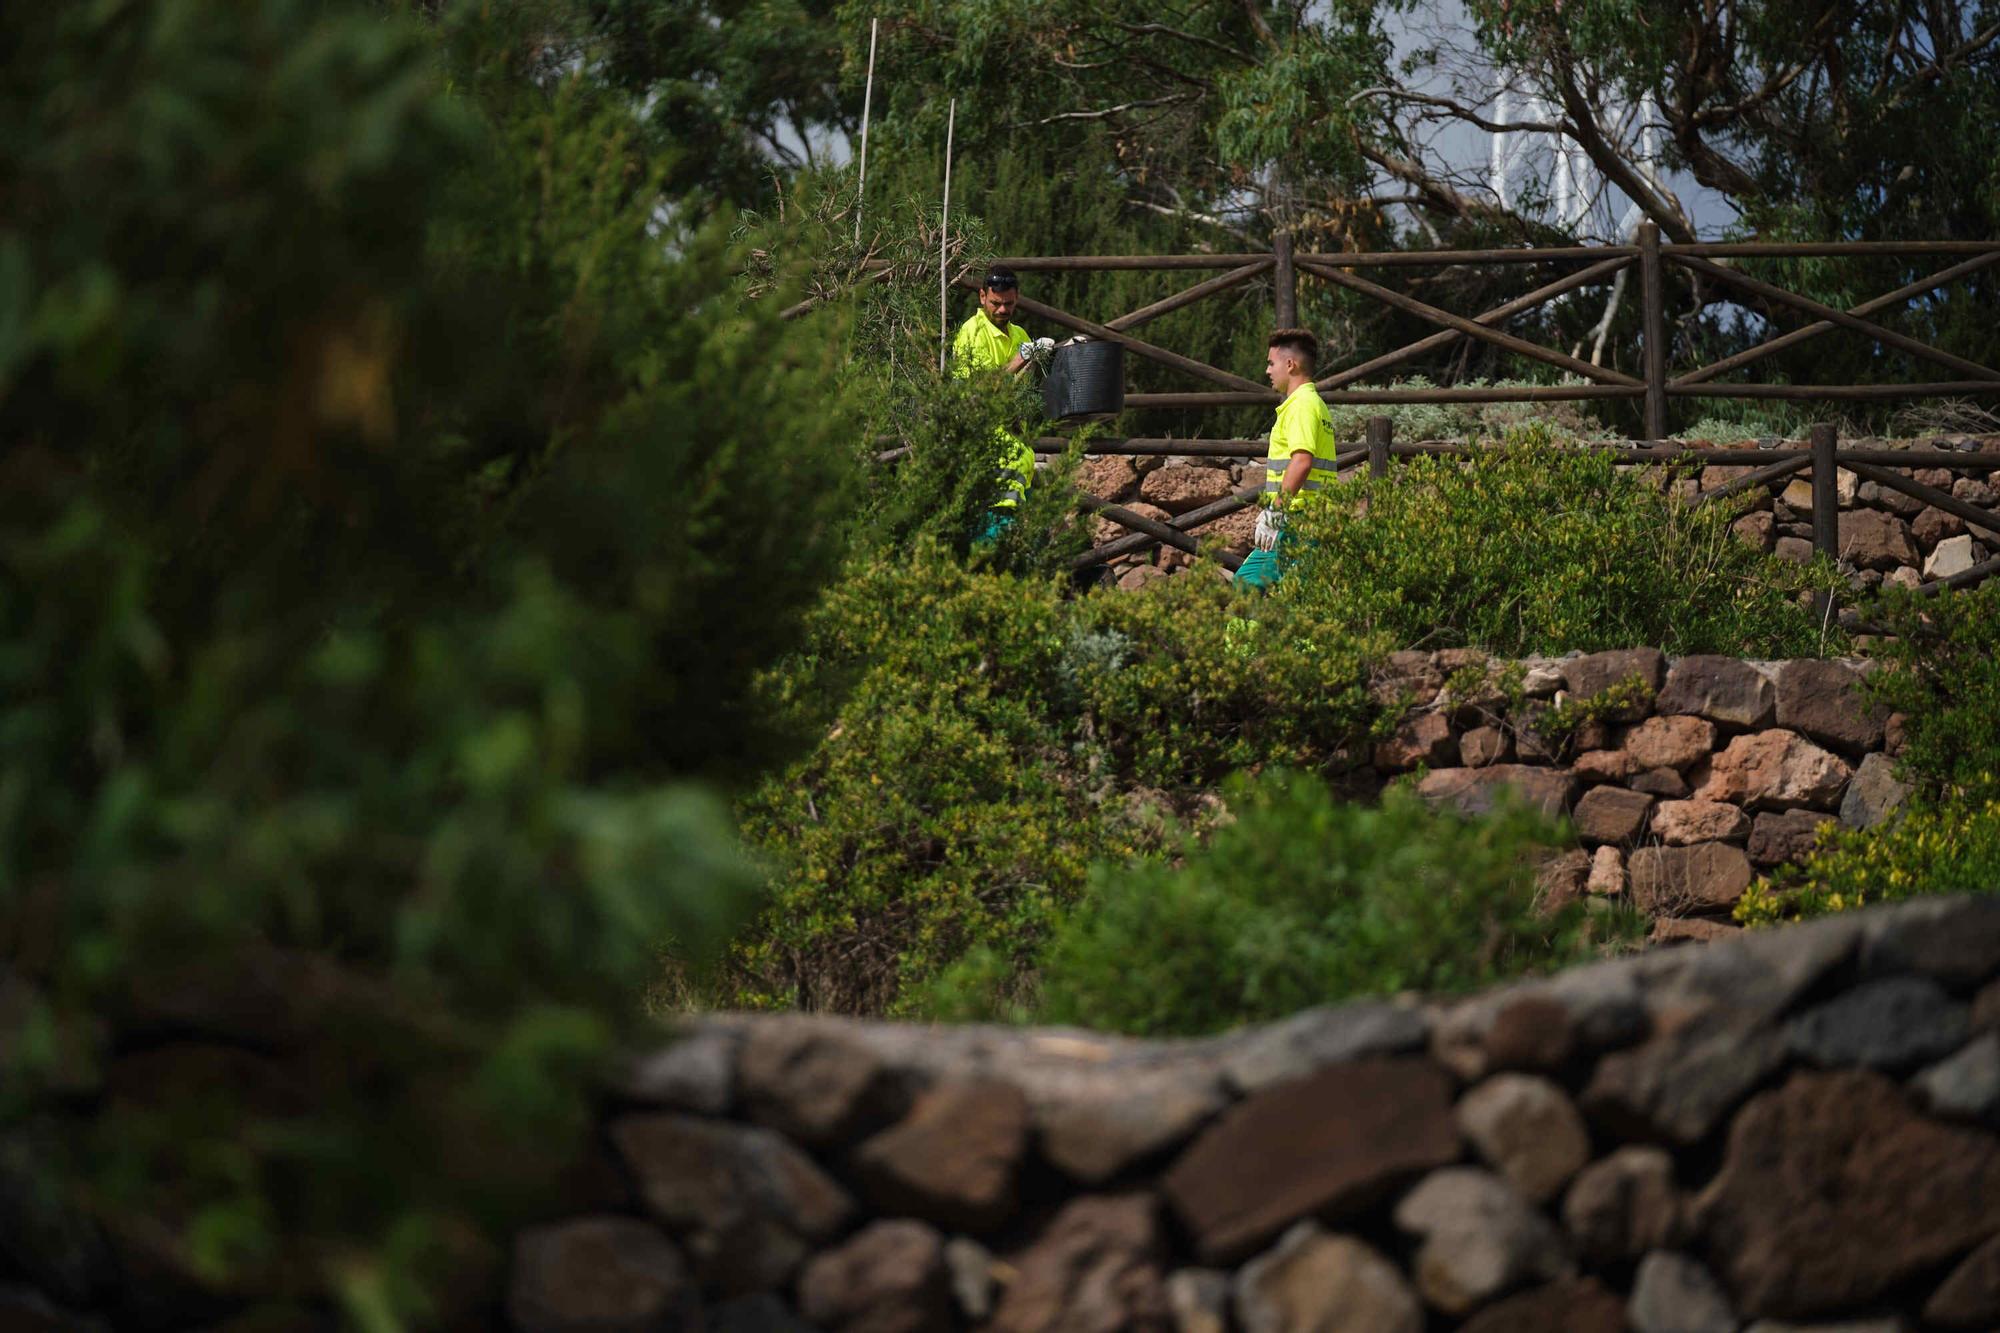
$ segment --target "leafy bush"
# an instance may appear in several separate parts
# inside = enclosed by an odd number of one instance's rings
[[[1870,678],[1873,692],[1886,707],[1905,713],[1903,769],[1926,795],[1939,798],[1976,798],[2000,792],[2000,583],[1989,581],[1975,589],[1927,598],[1892,589],[1866,612],[1893,634],[1873,650],[1886,668]]]
[[[1830,827],[1803,863],[1752,884],[1737,904],[1735,919],[1751,926],[1793,921],[1919,896],[2000,892],[2000,798],[1992,797],[1918,801],[1881,826],[1864,830]]]
[[[997,985],[1012,973],[1008,961],[987,953],[969,958],[932,988],[931,1001],[945,1016],[1031,1019],[1147,1035],[1205,1033],[1355,996],[1464,990],[1588,956],[1606,941],[1627,933],[1622,917],[1587,925],[1580,903],[1549,914],[1536,909],[1535,855],[1556,842],[1561,831],[1533,813],[1515,809],[1472,822],[1434,812],[1405,787],[1390,788],[1379,807],[1337,800],[1321,780],[1294,774],[1274,774],[1228,787],[1229,818],[1209,835],[1188,834],[1173,855],[1129,863],[1099,862],[1082,899],[1060,917],[1036,958],[1032,998],[1014,1001]]]
[[[1876,648],[1886,667],[1870,678],[1871,690],[1884,705],[1904,713],[1904,749],[1897,768],[1915,789],[1908,803],[1883,824],[1866,830],[1830,828],[1806,860],[1752,886],[1737,907],[1737,918],[1752,925],[1794,920],[1915,896],[2000,891],[2000,584],[1988,583],[1975,590],[1922,598],[1895,589],[1868,612],[1895,634]]]
[[[1837,643],[1798,602],[1806,589],[1831,584],[1831,570],[1808,571],[1753,550],[1729,532],[1733,511],[1721,504],[1692,509],[1635,473],[1621,471],[1612,452],[1549,448],[1545,431],[1515,431],[1504,448],[1467,460],[1412,458],[1384,479],[1354,478],[1327,490],[1329,501],[1298,520],[1297,563],[1276,595],[1333,622],[1430,646],[1472,645],[1503,655],[1588,650],[1647,644],[1678,653],[1784,656],[1813,655]]]
[[[1126,857],[1158,842],[1161,808],[1190,803],[1234,767],[1274,761],[1336,769],[1377,720],[1365,687],[1367,647],[1279,606],[1245,638],[1231,633],[1229,589],[1199,573],[1177,577],[1140,596],[1104,592],[1067,600],[1059,584],[966,569],[933,545],[860,563],[817,612],[809,653],[770,680],[774,703],[825,737],[810,758],[766,782],[746,804],[745,831],[773,865],[771,906],[737,945],[728,1001],[871,1012],[896,1008],[899,995],[980,944],[1024,958],[1056,908],[1076,898],[1092,859]],[[831,717],[818,710],[828,697],[846,700]]]
[[[1425,440],[1475,440],[1504,437],[1511,429],[1532,428],[1549,430],[1553,440],[1570,443],[1604,438],[1610,431],[1586,403],[1557,401],[1513,403],[1405,403],[1381,405],[1336,403],[1328,406],[1341,449],[1364,444],[1367,419],[1380,414],[1391,420],[1395,441],[1407,443]],[[1533,381],[1475,378],[1454,381],[1454,388],[1519,387]],[[1439,387],[1420,375],[1392,381],[1387,387],[1396,390],[1415,390]],[[1557,383],[1578,382],[1564,378]]]

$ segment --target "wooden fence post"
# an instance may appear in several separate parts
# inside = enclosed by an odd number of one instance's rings
[[[1656,442],[1666,437],[1666,345],[1663,282],[1659,226],[1647,220],[1638,227],[1642,290],[1644,377],[1644,431],[1647,442]]]
[[[1288,328],[1297,326],[1297,282],[1294,261],[1293,237],[1290,232],[1275,233],[1273,241],[1275,263],[1274,282],[1276,327]]]
[[[1366,439],[1369,463],[1369,476],[1374,477],[1384,477],[1389,473],[1389,451],[1393,433],[1393,422],[1388,416],[1376,415],[1368,418],[1366,425]]]
[[[1815,551],[1833,560],[1838,560],[1837,428],[1830,424],[1818,424],[1810,430],[1813,547]],[[1817,614],[1824,620],[1832,613],[1832,593],[1821,593],[1816,600]]]

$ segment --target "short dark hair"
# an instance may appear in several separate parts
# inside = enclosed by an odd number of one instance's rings
[[[981,285],[983,290],[999,290],[1018,289],[1019,284],[1018,277],[1012,269],[1002,265],[994,265],[989,268]]]
[[[1315,369],[1319,351],[1319,343],[1312,331],[1302,328],[1279,328],[1270,335],[1267,346],[1272,349],[1282,349],[1292,353],[1300,359],[1304,368],[1308,371]]]

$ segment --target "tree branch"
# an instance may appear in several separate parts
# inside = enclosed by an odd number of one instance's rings
[[[1200,45],[1247,64],[1257,63],[1254,57],[1222,42],[1159,23],[1135,23],[1119,22],[1116,26],[1129,33],[1136,35],[1158,34],[1172,37],[1185,42]]]
[[[1259,10],[1257,0],[1242,0],[1242,7],[1253,29],[1266,46],[1274,52],[1281,50],[1280,45],[1271,29]]]
[[[1358,91],[1347,98],[1347,105],[1351,106],[1361,99],[1376,96],[1441,108],[1456,118],[1493,133],[1529,132],[1562,134],[1562,126],[1551,122],[1525,121],[1503,123],[1490,120],[1467,106],[1450,98],[1387,86],[1375,86]]]
[[[1696,236],[1677,200],[1663,190],[1656,190],[1627,159],[1612,147],[1597,124],[1594,113],[1579,88],[1566,51],[1554,53],[1552,60],[1561,99],[1570,121],[1570,134],[1607,180],[1619,187],[1676,242],[1692,243]]]
[[[1089,111],[1070,111],[1032,121],[1015,122],[1009,128],[1024,128],[1047,125],[1067,121],[1081,121],[1104,120],[1129,111],[1182,103],[1193,100],[1190,94],[1178,94],[1165,97],[1135,101]]]
[[[1908,93],[1916,87],[1931,83],[1944,76],[1952,65],[2000,37],[2000,21],[1996,21],[1930,64],[1914,72],[1906,83],[1890,100],[1891,108],[1900,106]]]

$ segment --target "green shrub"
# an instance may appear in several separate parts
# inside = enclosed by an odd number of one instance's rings
[[[1975,589],[1920,598],[1904,590],[1891,590],[1864,612],[1893,634],[1873,650],[1886,669],[1871,677],[1871,690],[1886,707],[1905,714],[1902,769],[1924,794],[1940,798],[1978,798],[2000,792],[2000,582],[1989,581]]]
[[[1894,590],[1866,612],[1895,634],[1877,646],[1884,668],[1870,678],[1871,692],[1886,706],[1904,713],[1905,746],[1897,770],[1914,788],[1910,801],[1883,824],[1866,830],[1830,828],[1806,860],[1752,886],[1736,908],[1737,919],[1754,925],[1801,919],[1920,895],[2000,892],[2000,584],[1988,583],[1978,589],[1923,598]]]
[[[921,543],[909,557],[869,561],[833,590],[816,615],[810,657],[771,682],[779,705],[814,713],[829,696],[846,698],[836,714],[815,718],[824,738],[809,758],[767,781],[745,805],[745,833],[772,864],[772,897],[757,929],[735,946],[731,1002],[870,1012],[888,1009],[906,978],[926,976],[973,943],[1036,930],[1052,902],[1073,892],[1089,860],[1113,834],[1058,763],[1064,742],[1046,704],[1066,642],[1061,601],[1049,586],[967,570],[934,546]]]
[[[1172,856],[1095,866],[1084,898],[1060,917],[1035,960],[1034,984],[1023,1001],[996,989],[1010,968],[990,955],[973,956],[934,986],[929,1000],[943,1016],[1001,1016],[1149,1035],[1206,1033],[1356,996],[1459,991],[1589,956],[1604,940],[1627,933],[1621,917],[1590,926],[1580,903],[1549,914],[1536,909],[1535,855],[1558,841],[1560,830],[1531,812],[1514,809],[1472,822],[1434,812],[1405,787],[1391,788],[1378,807],[1337,800],[1320,780],[1294,774],[1274,774],[1228,787],[1229,817],[1209,835],[1189,834]]]
[[[1211,787],[1235,769],[1270,763],[1327,770],[1346,766],[1348,748],[1391,720],[1367,693],[1368,666],[1389,651],[1387,640],[1360,638],[1300,609],[1278,603],[1260,608],[1257,620],[1242,619],[1243,602],[1219,581],[1199,570],[1164,581],[1141,597],[1107,592],[1085,599],[1072,612],[1074,642],[1098,642],[1108,669],[1075,671],[1073,685],[1085,735],[1103,747],[1119,775],[1143,784],[1174,789]]]
[[[1863,830],[1830,826],[1803,862],[1753,884],[1735,906],[1736,920],[1754,926],[1794,921],[1920,896],[2000,892],[2000,798],[1918,800],[1881,826]]]
[[[1547,429],[1555,440],[1573,444],[1605,437],[1610,431],[1586,403],[1563,401],[1538,402],[1357,404],[1337,403],[1328,405],[1338,443],[1343,450],[1363,445],[1368,418],[1378,415],[1390,418],[1395,442],[1406,443],[1429,440],[1468,441],[1498,438],[1523,427]],[[1547,383],[1522,380],[1471,378],[1453,383],[1458,388],[1512,387]],[[1387,387],[1393,390],[1421,390],[1439,387],[1422,375],[1392,381]],[[1562,378],[1557,383],[1581,382]]]
[[[1069,600],[1060,585],[965,568],[932,544],[906,555],[860,561],[817,612],[809,653],[769,681],[774,705],[825,737],[808,759],[766,782],[745,805],[745,830],[772,867],[772,901],[755,928],[738,941],[726,1001],[881,1013],[897,1006],[898,997],[978,945],[1024,960],[1058,907],[1075,899],[1093,859],[1121,859],[1158,842],[1161,809],[1188,805],[1235,767],[1275,761],[1337,770],[1378,720],[1365,689],[1367,648],[1278,605],[1260,622],[1233,621],[1228,588],[1199,570],[1135,596],[1107,591]],[[828,697],[846,700],[830,715],[815,709]]]
[[[1355,631],[1384,633],[1405,644],[1477,646],[1503,656],[1652,644],[1671,652],[1800,657],[1838,646],[1838,632],[1823,633],[1799,595],[1834,579],[1831,570],[1808,571],[1755,551],[1730,533],[1731,509],[1721,504],[1691,509],[1634,472],[1620,472],[1613,453],[1546,447],[1547,431],[1516,431],[1506,447],[1465,461],[1419,458],[1398,465],[1388,479],[1357,478],[1328,488],[1328,502],[1297,521],[1297,563],[1276,596]]]

